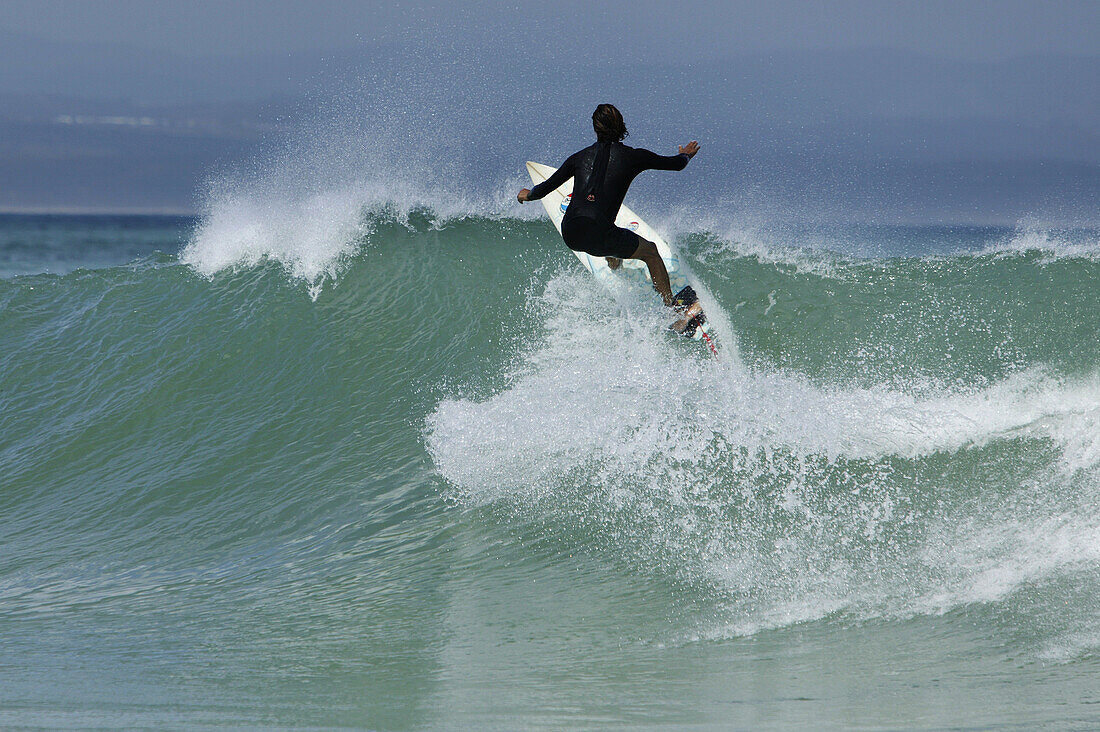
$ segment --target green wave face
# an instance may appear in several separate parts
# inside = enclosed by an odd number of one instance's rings
[[[1062,712],[1026,691],[1055,672],[1060,695],[1087,697],[1099,645],[1100,499],[1100,256],[1086,243],[1017,245],[1010,232],[942,228],[870,233],[859,257],[697,231],[676,238],[689,266],[713,296],[723,357],[669,334],[659,301],[631,288],[603,287],[580,269],[546,221],[412,212],[370,215],[307,248],[268,236],[259,247],[189,223],[130,235],[180,255],[119,249],[79,265],[50,267],[11,255],[0,289],[0,669],[0,724],[474,727],[723,724],[731,693],[744,701],[742,724],[844,723],[844,705],[784,703],[768,689],[797,689],[805,697],[890,693],[897,704],[873,718],[885,727],[923,716],[933,727],[950,719],[1057,721]],[[969,679],[967,690],[939,687],[935,712],[917,690],[934,679]],[[979,714],[966,701],[974,687],[995,703]]]

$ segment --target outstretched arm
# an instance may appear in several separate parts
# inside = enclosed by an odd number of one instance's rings
[[[639,171],[650,169],[683,171],[689,160],[700,150],[697,141],[692,141],[684,146],[679,146],[679,154],[671,156],[662,156],[645,149],[638,149],[639,156]]]
[[[529,201],[539,200],[558,188],[570,178],[574,176],[575,171],[574,156],[570,156],[548,179],[530,189],[525,188],[521,190],[517,196],[517,200],[521,203]]]

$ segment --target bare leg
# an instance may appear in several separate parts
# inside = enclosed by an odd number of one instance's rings
[[[620,258],[612,257],[606,257],[607,265],[609,269],[613,270],[617,270],[622,265],[622,261]]]
[[[672,296],[668,273],[663,261],[655,245],[647,240],[639,238],[638,248],[630,258],[642,260],[648,267],[654,287],[659,293],[666,306],[672,306]]]

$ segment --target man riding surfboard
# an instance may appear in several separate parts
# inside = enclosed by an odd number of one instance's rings
[[[633,179],[644,170],[683,170],[700,148],[696,140],[679,147],[679,155],[662,156],[645,149],[628,147],[621,142],[628,134],[621,112],[611,104],[600,104],[591,116],[597,139],[596,143],[573,154],[546,180],[530,189],[523,188],[516,197],[520,203],[541,199],[574,177],[573,195],[561,223],[562,238],[571,249],[606,258],[610,269],[618,269],[623,259],[640,259],[647,265],[654,286],[667,306],[674,306],[668,273],[656,245],[630,230],[614,226],[615,218]],[[698,310],[697,302],[691,306]]]

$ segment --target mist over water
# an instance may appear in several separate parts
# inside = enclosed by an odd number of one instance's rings
[[[863,619],[938,614],[978,601],[999,601],[1030,585],[1085,570],[1084,606],[1094,588],[1098,522],[1089,506],[1095,501],[1100,384],[1094,368],[1062,375],[1041,364],[1003,363],[1004,376],[977,373],[929,374],[904,388],[900,379],[860,377],[852,361],[815,376],[729,358],[715,362],[673,347],[662,338],[657,317],[642,325],[600,305],[600,292],[577,276],[550,284],[538,304],[549,312],[546,340],[517,368],[508,387],[487,398],[445,398],[428,418],[428,448],[458,500],[475,505],[503,503],[524,521],[559,522],[546,530],[582,534],[582,544],[621,552],[631,566],[667,571],[670,580],[716,604],[715,613],[685,634],[739,635],[844,613]],[[899,268],[887,268],[883,281],[905,276]],[[757,302],[756,318],[773,306]],[[1053,526],[1061,539],[1046,546]],[[1077,622],[1093,627],[1087,611]]]
[[[461,165],[440,166],[452,142],[411,146],[409,126],[399,119],[330,130],[210,183],[199,221],[163,221],[89,250],[103,227],[42,224],[37,235],[67,254],[61,269],[27,256],[27,225],[0,219],[0,505],[6,526],[0,600],[1,723],[42,724],[424,727],[716,726],[1030,724],[1090,726],[1100,640],[1100,303],[1100,232],[1086,228],[818,224],[722,211],[713,200],[689,207],[663,199],[682,179],[658,174],[627,203],[676,244],[707,295],[721,354],[669,334],[659,301],[627,287],[605,287],[579,269],[537,207],[516,207],[519,173],[476,186]],[[110,699],[117,687],[141,688],[149,702]]]

